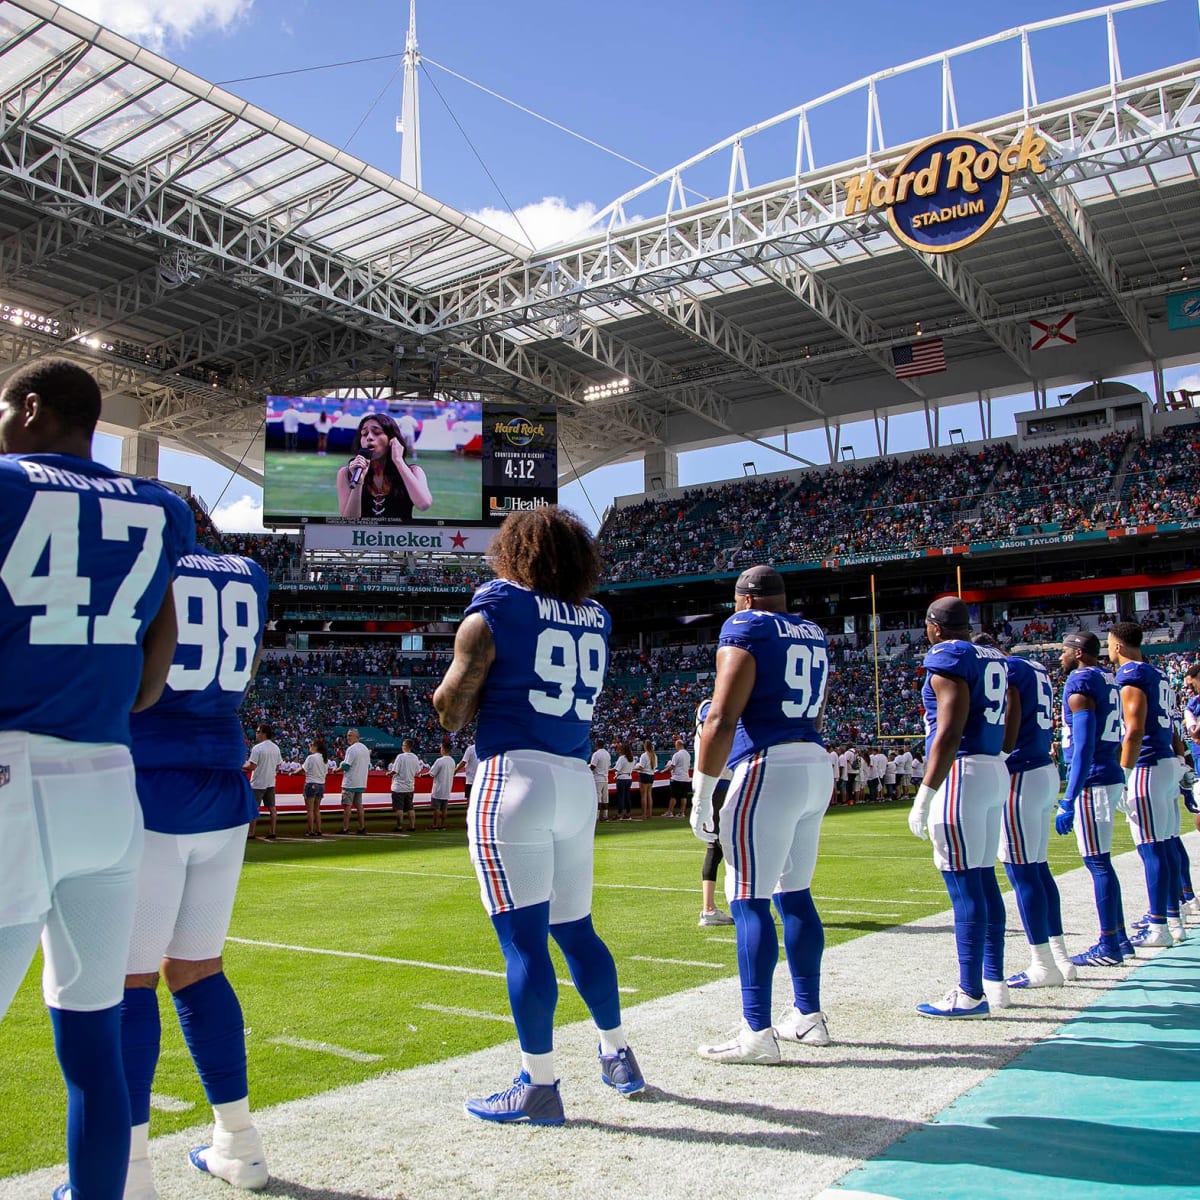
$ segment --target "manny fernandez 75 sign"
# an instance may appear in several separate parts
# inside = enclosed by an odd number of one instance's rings
[[[988,137],[968,131],[951,131],[928,139],[913,149],[886,178],[869,170],[843,181],[846,216],[865,214],[872,209],[885,209],[896,238],[915,249],[938,254],[962,249],[985,235],[1002,215],[1009,196],[1011,175],[1021,172],[1044,173],[1047,141],[1028,127],[1009,146],[1001,148]]]

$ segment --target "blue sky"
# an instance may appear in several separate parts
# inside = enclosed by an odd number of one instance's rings
[[[1016,26],[1087,8],[1085,0],[1011,0],[1003,6],[976,4],[920,8],[879,0],[832,6],[805,0],[611,0],[603,6],[560,0],[418,0],[418,33],[426,65],[421,91],[424,190],[461,211],[520,209],[530,225],[550,207],[559,223],[602,206],[647,178],[644,172],[497,101],[431,64],[440,64],[658,171],[739,130],[865,75]],[[384,169],[398,171],[400,140],[395,131],[408,5],[401,0],[75,0],[73,6],[264,109]],[[1196,0],[1165,0],[1117,17],[1125,76],[1200,54]],[[1044,34],[1034,48],[1041,100],[1104,82],[1104,27],[1095,21],[1084,32]],[[1014,42],[1006,51],[981,54],[977,69],[957,79],[960,125],[1013,108],[1020,99]],[[920,136],[938,128],[941,94],[926,82],[908,78],[881,90],[889,139]],[[743,444],[681,456],[681,483],[738,476],[749,459],[761,473],[795,464],[758,446]],[[609,467],[564,490],[562,499],[591,521],[617,495],[641,490],[641,464]],[[862,153],[864,122],[862,113],[834,106],[815,133],[829,162]],[[188,456],[163,454],[162,475],[193,484],[211,505],[228,481],[228,473]],[[256,489],[234,479],[224,499],[237,505],[227,520],[252,520],[260,500]],[[115,439],[100,439],[96,452],[110,461],[120,453]]]

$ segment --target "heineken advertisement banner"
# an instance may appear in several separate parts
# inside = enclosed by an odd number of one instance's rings
[[[304,527],[305,545],[309,549],[352,551],[428,552],[461,555],[476,555],[486,553],[497,531],[493,529],[467,526],[407,526],[391,524],[362,525],[352,523],[340,524],[331,522],[323,524],[311,524]]]

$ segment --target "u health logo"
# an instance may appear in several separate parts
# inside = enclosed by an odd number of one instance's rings
[[[882,178],[871,170],[841,182],[846,193],[845,214],[849,217],[884,208],[896,238],[914,249],[932,253],[944,253],[965,248],[984,236],[1002,216],[1009,197],[1012,175],[1021,172],[1044,173],[1047,141],[1028,127],[1009,146],[1002,148],[985,135],[962,131],[948,132],[929,139],[914,148],[887,177]]]

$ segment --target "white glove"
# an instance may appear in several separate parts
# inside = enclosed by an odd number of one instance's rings
[[[925,841],[928,835],[927,830],[928,818],[932,802],[936,794],[936,790],[923,784],[918,789],[908,819],[909,828],[913,835]]]
[[[693,799],[690,820],[692,830],[696,837],[705,843],[712,843],[718,840],[713,817],[713,796],[718,781],[716,777],[708,776],[698,771],[693,773]]]

